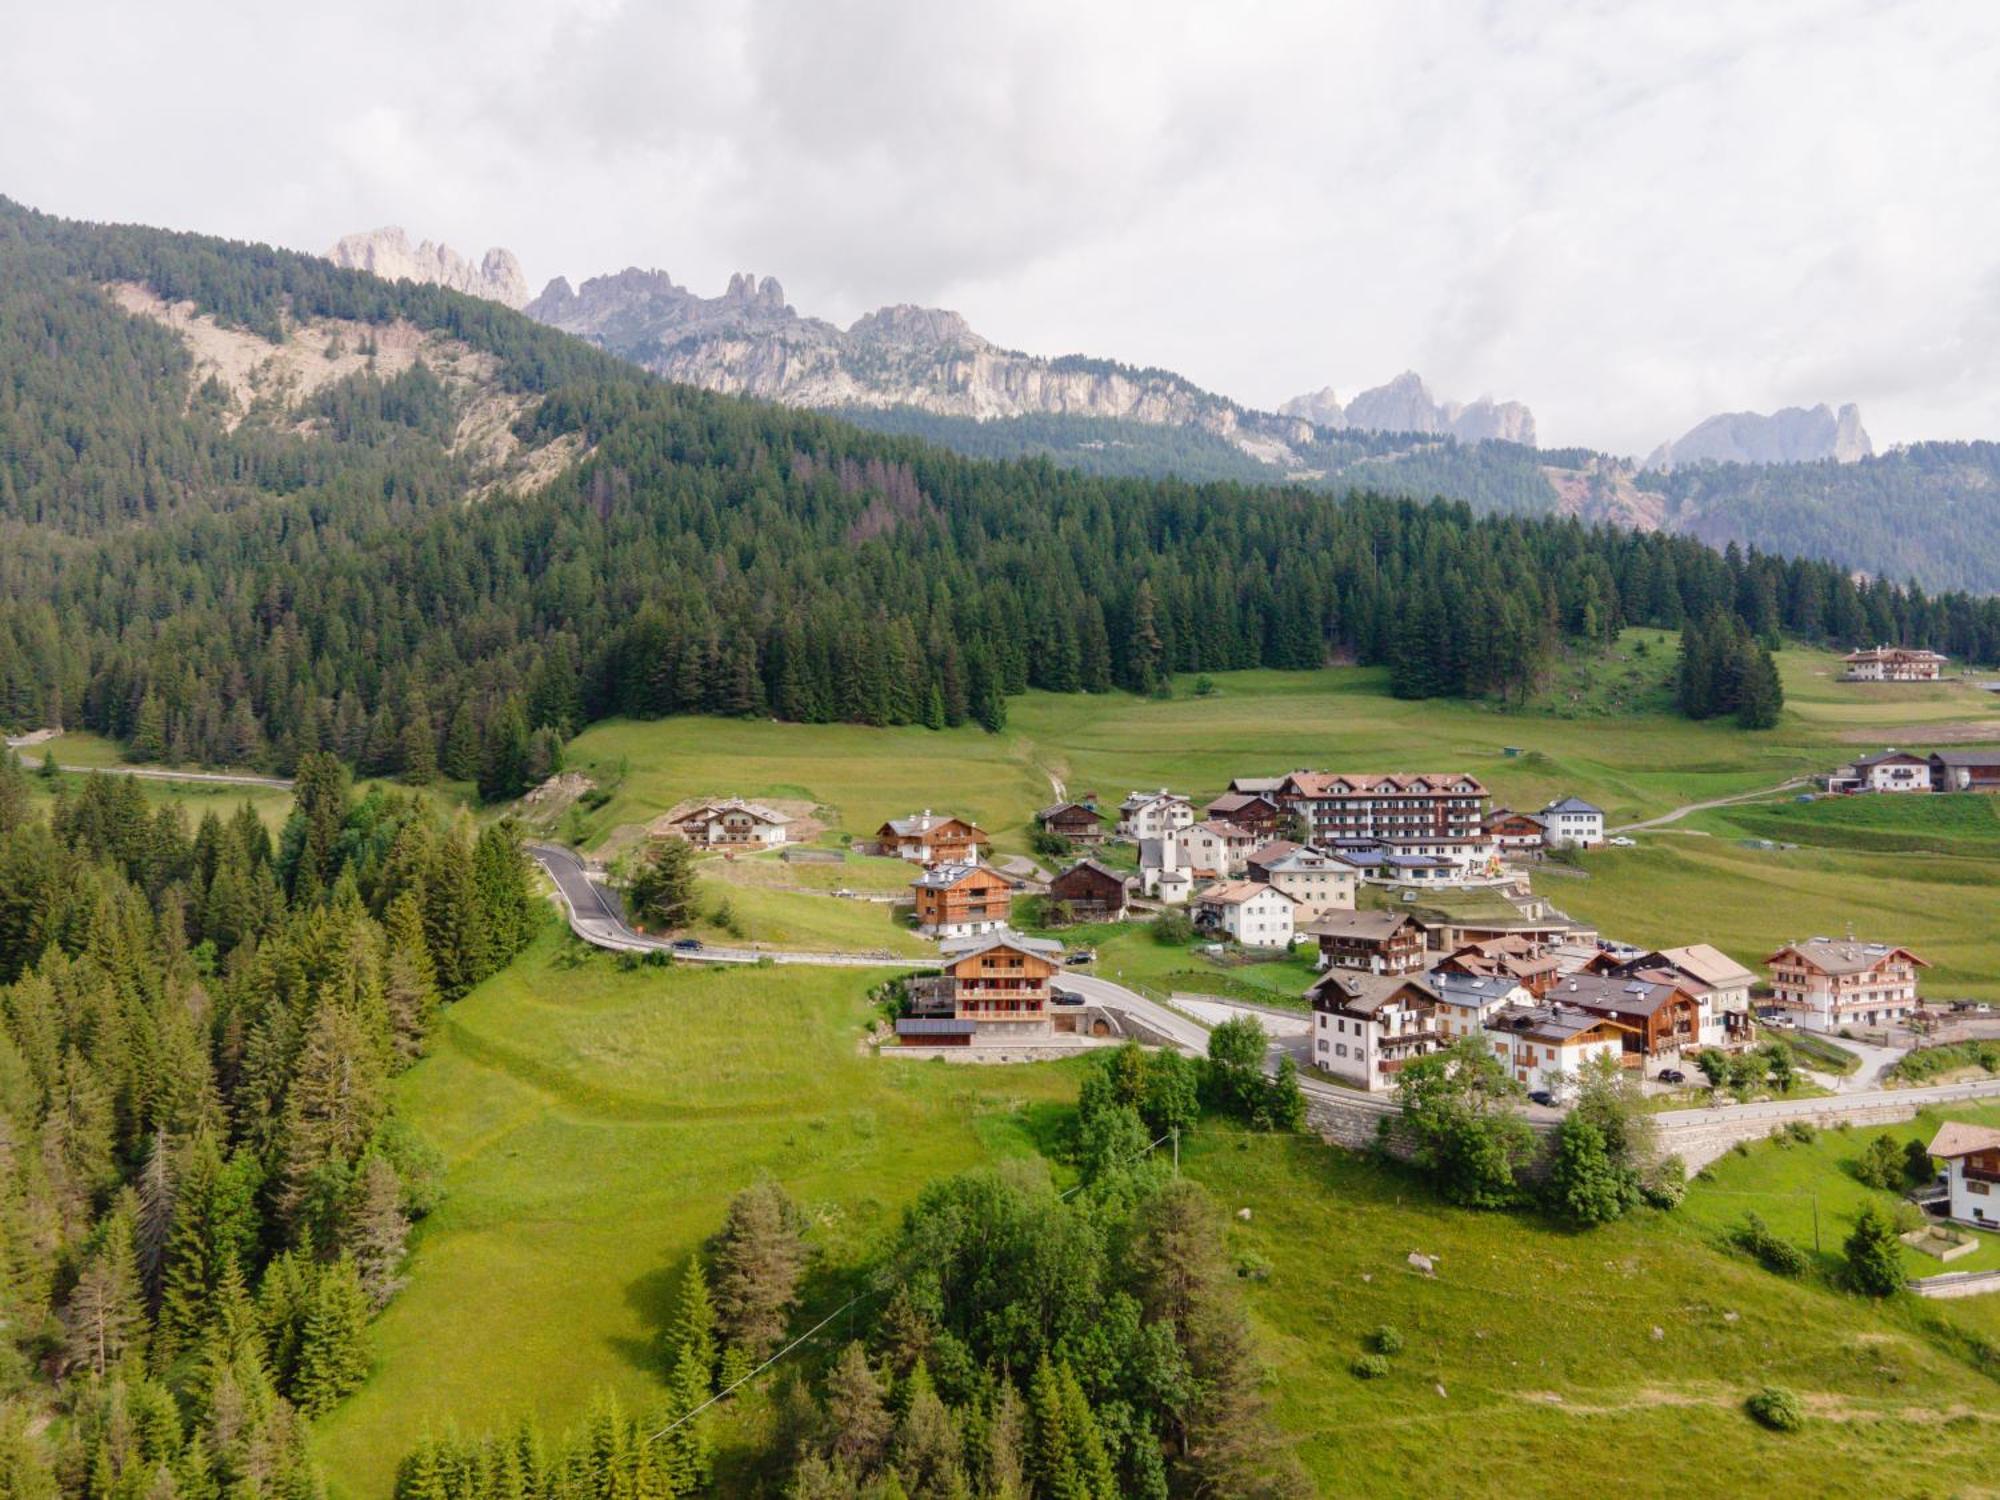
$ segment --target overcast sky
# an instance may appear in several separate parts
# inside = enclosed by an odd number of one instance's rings
[[[1331,383],[1342,396],[1415,367],[1441,396],[1521,398],[1536,411],[1542,440],[1641,452],[1713,411],[1856,400],[1878,445],[1927,437],[2000,437],[2000,11],[1991,0],[1695,0],[1208,4],[913,0],[676,5],[638,0],[423,0],[302,6],[183,0],[0,0],[0,192],[61,214],[194,228],[323,252],[341,233],[395,222],[474,255],[495,244],[515,250],[534,285],[641,264],[712,295],[736,268],[777,275],[797,309],[843,322],[887,301],[952,306],[992,340],[1041,354],[1084,352],[1168,367],[1255,406]]]

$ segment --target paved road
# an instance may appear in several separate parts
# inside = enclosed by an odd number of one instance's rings
[[[1692,813],[1760,799],[1807,785],[1809,778],[1793,777],[1772,788],[1689,804],[1657,817],[1607,829],[1607,834],[1623,834],[1666,826]]]
[[[1916,1110],[1930,1104],[1949,1104],[2000,1094],[2000,1077],[1967,1082],[1911,1088],[1861,1090],[1832,1096],[1659,1112],[1652,1117],[1662,1127],[1711,1123],[1720,1118],[1782,1120],[1827,1110],[1858,1111],[1881,1105],[1909,1106]]]
[[[901,957],[884,952],[863,953],[851,952],[809,953],[704,944],[699,950],[677,950],[669,940],[642,934],[630,927],[616,901],[593,879],[587,866],[574,852],[557,845],[530,842],[523,846],[555,883],[569,912],[571,929],[584,940],[598,947],[627,952],[667,951],[682,961],[749,965],[767,959],[776,964],[841,967],[927,967],[935,960]]]
[[[60,772],[80,775],[99,774],[127,776],[144,780],[176,781],[289,790],[294,784],[292,779],[243,773],[206,772],[116,765],[87,765],[59,763],[56,768]],[[17,742],[9,739],[7,748],[17,748]]]

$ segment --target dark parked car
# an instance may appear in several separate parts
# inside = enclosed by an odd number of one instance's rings
[[[1076,1006],[1084,1003],[1084,997],[1078,992],[1057,986],[1051,986],[1050,997],[1053,1004],[1065,1006]]]
[[[1680,1085],[1686,1083],[1686,1075],[1681,1069],[1661,1069],[1656,1076],[1660,1082],[1675,1085]]]
[[[1544,1107],[1554,1107],[1554,1098],[1548,1090],[1534,1090],[1529,1092],[1528,1097],[1531,1103]]]
[[[1065,957],[1065,963],[1072,965],[1086,965],[1094,962],[1095,956],[1094,950],[1086,949],[1081,949],[1068,953]]]
[[[673,948],[678,951],[695,952],[702,950],[703,944],[699,939],[691,937],[685,937],[674,941]]]

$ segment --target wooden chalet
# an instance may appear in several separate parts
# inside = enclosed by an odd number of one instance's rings
[[[1127,911],[1128,893],[1126,876],[1092,859],[1085,859],[1073,864],[1055,876],[1050,882],[1049,893],[1052,900],[1064,902],[1080,921],[1123,921]]]
[[[939,863],[960,864],[978,863],[983,849],[991,846],[991,837],[968,820],[953,816],[937,815],[927,809],[923,813],[885,822],[877,832],[876,838],[882,853],[927,865]]]
[[[1601,975],[1584,972],[1569,976],[1547,993],[1547,998],[1563,1007],[1621,1023],[1632,1028],[1626,1039],[1625,1066],[1643,1067],[1644,1060],[1698,1049],[1701,1044],[1700,1022],[1703,1008],[1699,997],[1661,975],[1650,977]]]
[[[1232,824],[1264,839],[1274,837],[1285,816],[1274,793],[1231,791],[1208,803],[1204,811],[1204,819]]]
[[[1527,938],[1509,935],[1459,945],[1432,967],[1433,974],[1456,974],[1471,978],[1504,979],[1519,985],[1537,1000],[1545,996],[1561,978],[1560,959],[1543,945]]]
[[[1088,846],[1103,843],[1108,835],[1107,818],[1091,801],[1062,801],[1036,813],[1036,822],[1042,830],[1077,845]]]
[[[1421,979],[1334,969],[1315,982],[1306,992],[1314,1014],[1312,1063],[1319,1069],[1373,1092],[1392,1088],[1405,1063],[1436,1049],[1443,1041],[1437,1026],[1437,997]]]
[[[1501,849],[1538,849],[1544,846],[1547,829],[1538,815],[1496,807],[1486,820],[1486,829]]]
[[[669,827],[697,847],[776,847],[785,843],[788,817],[774,810],[736,796],[716,802],[702,804],[676,816]]]
[[[912,881],[918,933],[936,938],[974,936],[1007,926],[1014,886],[991,866],[976,864],[936,864]]]
[[[1388,975],[1408,975],[1422,970],[1424,961],[1424,941],[1421,928],[1411,917],[1396,911],[1358,910],[1326,912],[1301,930],[1318,941],[1323,966]]]

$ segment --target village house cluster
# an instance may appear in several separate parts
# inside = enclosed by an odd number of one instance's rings
[[[1827,791],[1837,794],[1875,793],[1936,794],[1967,792],[2000,792],[2000,749],[1947,749],[1925,755],[1891,748],[1839,766],[1824,779]]]
[[[1554,1102],[1584,1066],[1602,1057],[1641,1074],[1668,1072],[1701,1051],[1750,1045],[1756,1013],[1823,1034],[1906,1026],[1918,1012],[1921,957],[1900,944],[1821,936],[1787,942],[1765,957],[1768,983],[1706,943],[1642,952],[1608,943],[1533,893],[1516,861],[1545,851],[1606,843],[1605,813],[1579,797],[1561,796],[1532,813],[1494,807],[1483,783],[1467,774],[1342,774],[1299,770],[1280,777],[1239,777],[1206,804],[1168,787],[1132,792],[1113,808],[1089,794],[1037,810],[1038,849],[1070,854],[1051,875],[1025,860],[991,861],[992,837],[969,818],[928,809],[882,823],[867,849],[917,866],[910,883],[916,931],[940,942],[940,972],[912,981],[896,1035],[904,1045],[928,1047],[1017,1043],[1075,1030],[1083,1001],[1057,983],[1066,958],[1062,944],[1014,930],[1014,902],[1032,890],[1061,921],[1104,923],[1181,908],[1209,941],[1252,952],[1289,953],[1302,941],[1315,948],[1309,1061],[1327,1077],[1370,1091],[1390,1090],[1409,1061],[1471,1037],[1538,1098]],[[1949,751],[1922,758],[1890,751],[1841,769],[1857,789],[1900,791],[2000,785],[2000,755]],[[764,848],[785,844],[789,819],[768,807],[733,796],[678,813],[672,830],[708,849]]]

